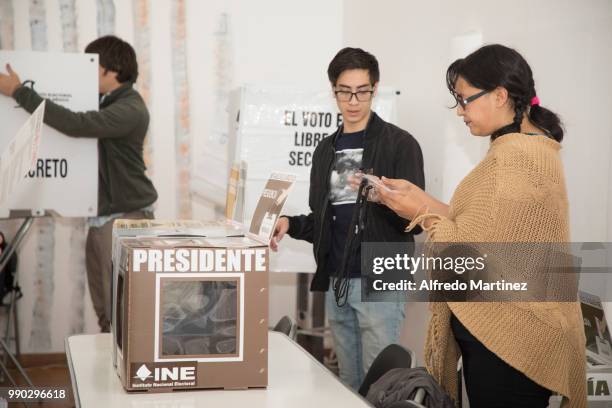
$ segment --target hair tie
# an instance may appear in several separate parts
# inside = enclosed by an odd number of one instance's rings
[[[531,100],[530,104],[531,106],[538,105],[538,106],[540,105],[540,101],[538,97],[539,96],[534,96]]]

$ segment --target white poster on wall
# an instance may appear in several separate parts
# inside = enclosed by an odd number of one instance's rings
[[[93,216],[97,214],[98,166],[97,139],[68,137],[45,124],[36,162],[20,185],[16,187],[7,201],[0,206],[0,218],[10,217],[11,210],[30,210],[38,214],[50,210],[62,216],[69,217]],[[32,52],[28,51],[0,51],[0,69],[4,72],[7,62],[19,74],[22,81],[33,80],[33,88],[42,96],[73,111],[90,111],[98,109],[98,56],[93,54]],[[30,115],[27,111],[19,107],[14,99],[0,95],[0,151],[4,150]]]
[[[330,88],[315,90],[276,86],[249,86],[242,87],[240,97],[240,110],[235,159],[246,163],[245,201],[245,220],[247,224],[253,214],[257,200],[271,171],[295,174],[297,179],[283,211],[285,215],[309,214],[308,201],[312,155],[319,142],[324,138],[334,133],[342,121]],[[270,270],[278,272],[315,272],[315,266],[312,245],[304,241],[296,241],[287,236],[279,245],[279,253],[272,253]],[[394,122],[396,117],[396,92],[392,88],[379,88],[378,94],[373,102],[373,110],[386,121]]]

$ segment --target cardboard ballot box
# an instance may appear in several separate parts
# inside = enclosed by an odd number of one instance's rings
[[[113,301],[112,332],[114,341],[113,363],[125,389],[129,391],[162,391],[204,388],[246,388],[267,386],[268,277],[268,243],[294,177],[276,174],[267,182],[248,231],[235,223],[223,222],[133,220],[116,220],[113,230]]]

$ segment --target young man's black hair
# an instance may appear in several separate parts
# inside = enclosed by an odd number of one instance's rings
[[[132,46],[128,43],[115,36],[110,35],[101,37],[91,42],[85,49],[85,53],[95,53],[99,55],[99,63],[105,70],[117,72],[117,79],[120,83],[131,82],[136,82],[138,75],[138,65],[135,51]]]
[[[330,83],[335,86],[339,77],[344,71],[354,69],[363,69],[368,70],[371,85],[376,84],[379,80],[380,75],[378,62],[374,55],[360,48],[356,48],[346,47],[339,51],[329,64],[327,72]]]

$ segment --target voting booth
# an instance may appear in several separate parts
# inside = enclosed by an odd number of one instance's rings
[[[97,215],[98,165],[97,139],[90,139],[69,137],[46,125],[43,128],[38,155],[36,162],[5,204],[0,207],[0,219],[18,215],[44,215],[48,210],[64,217],[84,217]],[[30,86],[43,97],[75,112],[98,111],[98,54],[32,52],[28,51],[0,51],[0,66],[4,67],[8,62],[23,80],[31,80]],[[31,114],[17,105],[14,99],[3,97],[0,100],[0,151],[4,151],[12,138]]]

